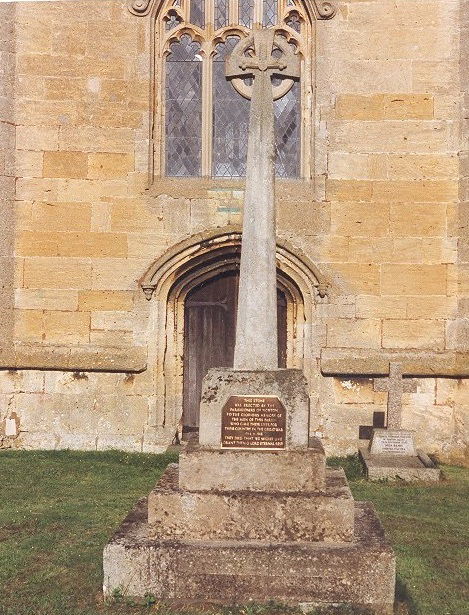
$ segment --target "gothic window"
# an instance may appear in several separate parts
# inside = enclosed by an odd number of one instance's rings
[[[306,177],[310,175],[310,153],[307,146],[310,142],[311,88],[311,24],[299,0],[166,0],[155,24],[155,100],[153,130],[154,174],[181,177],[209,177],[236,178],[245,176],[246,165],[249,101],[243,98],[225,78],[225,60],[239,40],[246,35],[249,29],[275,25],[302,59],[302,77],[284,97],[274,102],[276,146],[277,153],[276,170],[277,177]]]

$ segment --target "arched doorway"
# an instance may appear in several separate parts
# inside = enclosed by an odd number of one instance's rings
[[[240,261],[241,231],[238,227],[229,227],[222,229],[213,229],[193,236],[174,246],[152,264],[139,282],[147,300],[151,300],[148,327],[148,362],[155,388],[155,394],[149,406],[148,431],[154,430],[155,438],[172,440],[181,420],[184,402],[184,370],[185,310],[186,298],[205,282],[227,273],[238,270]],[[318,390],[315,381],[319,378],[318,359],[320,352],[321,322],[316,316],[316,301],[322,301],[327,291],[328,282],[315,265],[302,254],[283,241],[277,244],[277,287],[285,297],[286,327],[286,367],[302,368],[310,384],[313,403]]]
[[[232,367],[234,350],[239,273],[236,269],[223,272],[197,285],[186,295],[184,310],[183,398],[182,431],[184,440],[195,439],[199,426],[199,410],[202,380],[211,367]],[[287,343],[287,299],[285,293],[278,289],[277,294],[278,321],[279,367],[286,367]]]

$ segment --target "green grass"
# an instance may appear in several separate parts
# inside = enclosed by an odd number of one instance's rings
[[[123,596],[116,595],[109,605],[103,603],[101,591],[102,574],[101,567],[102,548],[136,500],[147,494],[167,464],[175,459],[174,454],[157,455],[131,454],[113,451],[100,453],[60,451],[56,452],[2,451],[0,455],[0,615],[127,615],[149,613],[164,615],[183,615],[186,611],[172,611],[154,603],[151,595],[134,606]],[[469,469],[444,467],[446,480],[437,485],[419,486],[370,483],[363,480],[360,465],[356,457],[329,460],[331,465],[345,466],[355,498],[373,501],[398,555],[398,595],[407,604],[399,612],[414,615],[469,615],[469,610]],[[252,605],[237,609],[217,609],[219,615],[272,615],[298,612],[272,603],[268,606]],[[351,615],[360,613],[344,608],[335,615]]]

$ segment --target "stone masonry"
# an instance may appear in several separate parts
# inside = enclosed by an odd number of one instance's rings
[[[0,230],[1,287],[0,332],[0,441],[4,447],[163,450],[173,438],[181,413],[179,353],[174,353],[174,365],[158,363],[169,341],[161,333],[168,290],[162,284],[148,302],[138,283],[155,262],[195,235],[234,230],[241,220],[243,181],[157,178],[148,187],[151,60],[149,20],[131,14],[122,0],[79,1],[0,3],[0,198],[3,215]],[[328,454],[357,451],[359,425],[370,423],[374,411],[386,409],[386,393],[373,389],[373,374],[321,374],[321,351],[424,353],[441,358],[457,353],[468,364],[469,242],[467,182],[468,4],[467,0],[343,0],[333,20],[316,22],[315,107],[313,126],[314,172],[311,181],[277,180],[278,246],[290,246],[300,266],[308,261],[327,282],[327,294],[300,287],[305,315],[289,366],[303,368],[311,388],[311,434],[321,437]],[[469,434],[469,374],[434,371],[430,368],[415,378],[416,391],[403,394],[402,425],[415,430],[417,446],[448,461],[467,462]],[[178,310],[169,315],[176,323]]]

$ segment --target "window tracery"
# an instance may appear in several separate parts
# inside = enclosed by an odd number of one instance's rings
[[[312,87],[312,30],[314,23],[300,0],[165,0],[153,24],[155,46],[154,69],[154,100],[151,154],[153,163],[152,176],[193,177],[197,176],[233,178],[245,176],[249,107],[249,102],[241,97],[226,79],[224,73],[224,61],[240,38],[245,36],[251,28],[275,25],[300,56],[302,65],[302,78],[284,98],[275,101],[277,161],[276,166],[277,177],[311,177]]]

